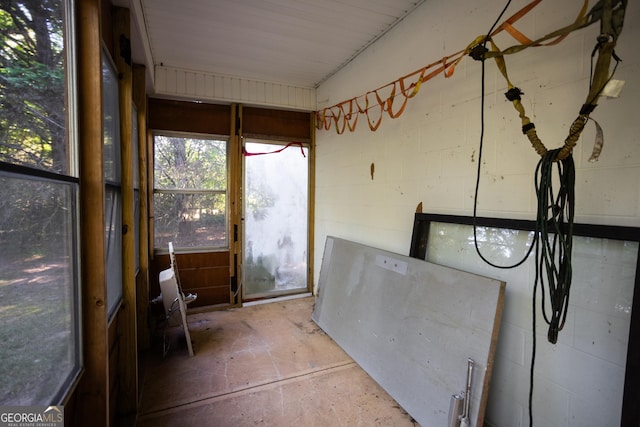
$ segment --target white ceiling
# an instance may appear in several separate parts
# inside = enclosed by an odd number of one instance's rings
[[[143,63],[151,70],[158,65],[274,83],[280,83],[313,88],[332,75],[426,0],[113,0],[114,4],[130,8],[132,12],[134,62]]]

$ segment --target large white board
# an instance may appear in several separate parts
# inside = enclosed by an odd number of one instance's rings
[[[416,420],[424,427],[447,426],[451,396],[465,390],[468,361],[469,357],[475,361],[469,413],[472,426],[482,426],[494,354],[502,310],[505,282],[472,274],[333,237],[327,237],[318,285],[318,297],[311,318],[334,340]]]

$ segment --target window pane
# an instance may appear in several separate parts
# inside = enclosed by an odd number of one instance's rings
[[[226,195],[227,177],[227,141],[218,139],[157,135],[154,139],[155,154],[154,159],[155,178],[154,211],[155,247],[164,248],[171,241],[178,247],[185,248],[202,247],[228,248],[227,231],[227,199]]]
[[[75,242],[75,208],[73,198],[75,184],[64,183],[24,178],[0,172],[0,184],[4,194],[0,201],[0,274],[0,379],[0,405],[12,405],[51,404],[57,400],[79,368],[80,350],[76,301]]]
[[[139,149],[138,120],[138,116],[137,111],[135,105],[133,105],[132,126],[132,150],[133,172],[133,183],[134,189],[140,189],[139,159]]]
[[[140,267],[140,201],[140,190],[134,190],[134,248],[135,265],[134,266],[135,271],[136,275]]]
[[[308,203],[308,148],[289,148],[276,154],[251,156],[245,158],[245,296],[256,296],[298,290],[307,288]],[[248,142],[245,147],[249,153],[264,152],[275,152],[284,148],[283,144],[265,144]]]
[[[107,300],[109,317],[111,317],[116,306],[122,297],[122,228],[121,199],[119,190],[109,187],[106,189],[105,202],[105,223],[106,227],[105,232],[107,256]]]
[[[175,193],[157,192],[154,196],[155,222],[155,247],[160,248],[167,248],[168,242],[172,242],[177,247],[196,247],[200,246],[215,247],[227,247],[226,195],[217,193]]]
[[[78,289],[77,215],[75,199],[78,189],[77,183],[36,178],[28,168],[20,175],[0,171],[0,246],[0,337],[0,405],[59,404],[80,370],[81,343],[79,334]],[[68,116],[75,106],[70,68],[64,66],[75,63],[64,45],[73,29],[73,6],[71,1],[54,0],[46,2],[18,1],[0,2],[0,136],[0,161],[48,171],[63,175],[72,175],[69,153],[75,153],[66,137],[74,133]]]
[[[159,135],[155,137],[155,185],[157,189],[181,189],[204,190],[225,190],[227,185],[227,166],[226,141],[219,140],[172,137]]]
[[[0,99],[0,160],[16,164],[26,165],[59,173],[68,173],[68,167],[65,119],[65,78],[63,36],[63,1],[49,1],[46,8],[40,2],[12,1],[0,3]]]
[[[558,387],[567,387],[567,399],[600,402],[586,411],[591,418],[598,418],[597,425],[619,425],[622,404],[638,252],[638,242],[614,240],[574,235],[572,253],[573,276],[567,323],[560,333],[557,345],[541,345],[537,347],[536,360],[569,360],[577,354],[589,363],[574,363],[570,368],[571,376],[558,377]],[[530,304],[526,314],[520,313],[524,301],[531,301],[534,276],[537,267],[535,254],[530,255],[525,263],[517,269],[497,269],[484,262],[476,253],[472,225],[431,222],[428,231],[426,260],[431,262],[506,281],[505,306],[502,322],[509,325],[529,325],[531,311]],[[523,257],[532,243],[533,232],[490,227],[478,227],[478,240],[483,254],[499,265],[508,265]],[[506,386],[494,394],[487,407],[489,417],[498,419],[501,408],[517,405],[517,398],[508,391],[518,386],[520,378],[528,378],[530,374],[529,365],[510,362],[519,350],[515,347],[499,345],[496,350],[495,365],[492,381]],[[547,299],[538,301],[536,308],[538,318],[537,333],[546,344],[547,326],[542,318],[542,305],[549,307]],[[544,405],[534,405],[534,419],[543,417]],[[536,385],[548,380],[541,368],[536,374]],[[582,386],[572,389],[572,378],[580,378]],[[548,294],[548,287],[537,292]],[[525,326],[516,326],[519,331]]]
[[[121,197],[119,185],[121,178],[121,165],[118,79],[107,55],[103,50],[102,58],[103,78],[103,98],[104,131],[103,135],[104,149],[104,179],[113,185],[107,185],[105,196],[105,233],[107,257],[107,305],[109,317],[113,315],[115,308],[122,297],[122,224]]]
[[[104,141],[104,174],[105,180],[119,184],[121,178],[120,171],[120,134],[119,111],[119,97],[118,80],[116,74],[111,65],[106,53],[103,52],[102,66],[103,68],[103,95],[104,133],[103,137]]]
[[[134,197],[134,244],[135,272],[138,272],[140,265],[140,201],[140,191],[139,156],[138,120],[138,115],[135,105],[133,105],[133,112],[132,123],[133,127],[132,132],[132,146],[133,175]]]

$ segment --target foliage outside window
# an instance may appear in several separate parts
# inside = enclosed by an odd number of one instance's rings
[[[0,405],[58,405],[81,370],[78,298],[78,222],[77,207],[78,179],[75,175],[73,141],[68,140],[73,124],[64,105],[74,105],[71,70],[64,66],[72,62],[67,44],[72,38],[72,1],[51,0],[47,1],[0,1],[0,185],[2,192],[0,199],[0,280],[0,394]]]
[[[0,62],[0,106],[0,136],[2,140],[0,159],[11,163],[25,165],[60,173],[68,173],[64,100],[65,81],[64,74],[63,24],[62,19],[63,9],[61,1],[30,2],[24,1],[0,2]]]
[[[178,248],[228,248],[227,225],[227,141],[223,139],[198,136],[186,136],[156,135],[154,139],[155,154],[154,159],[155,179],[154,202],[154,247],[164,249],[170,241]]]

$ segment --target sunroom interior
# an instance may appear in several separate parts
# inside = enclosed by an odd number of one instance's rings
[[[65,425],[384,425],[587,426],[640,425],[640,123],[636,117],[640,102],[639,5],[625,0],[518,1],[346,0],[329,1],[259,0],[54,0],[45,2],[8,1],[0,7],[3,47],[0,68],[0,179],[3,189],[1,215],[0,336],[4,341],[0,409],[39,406],[61,408]],[[171,270],[178,294],[166,303],[165,272]],[[185,310],[171,304],[189,295]]]

